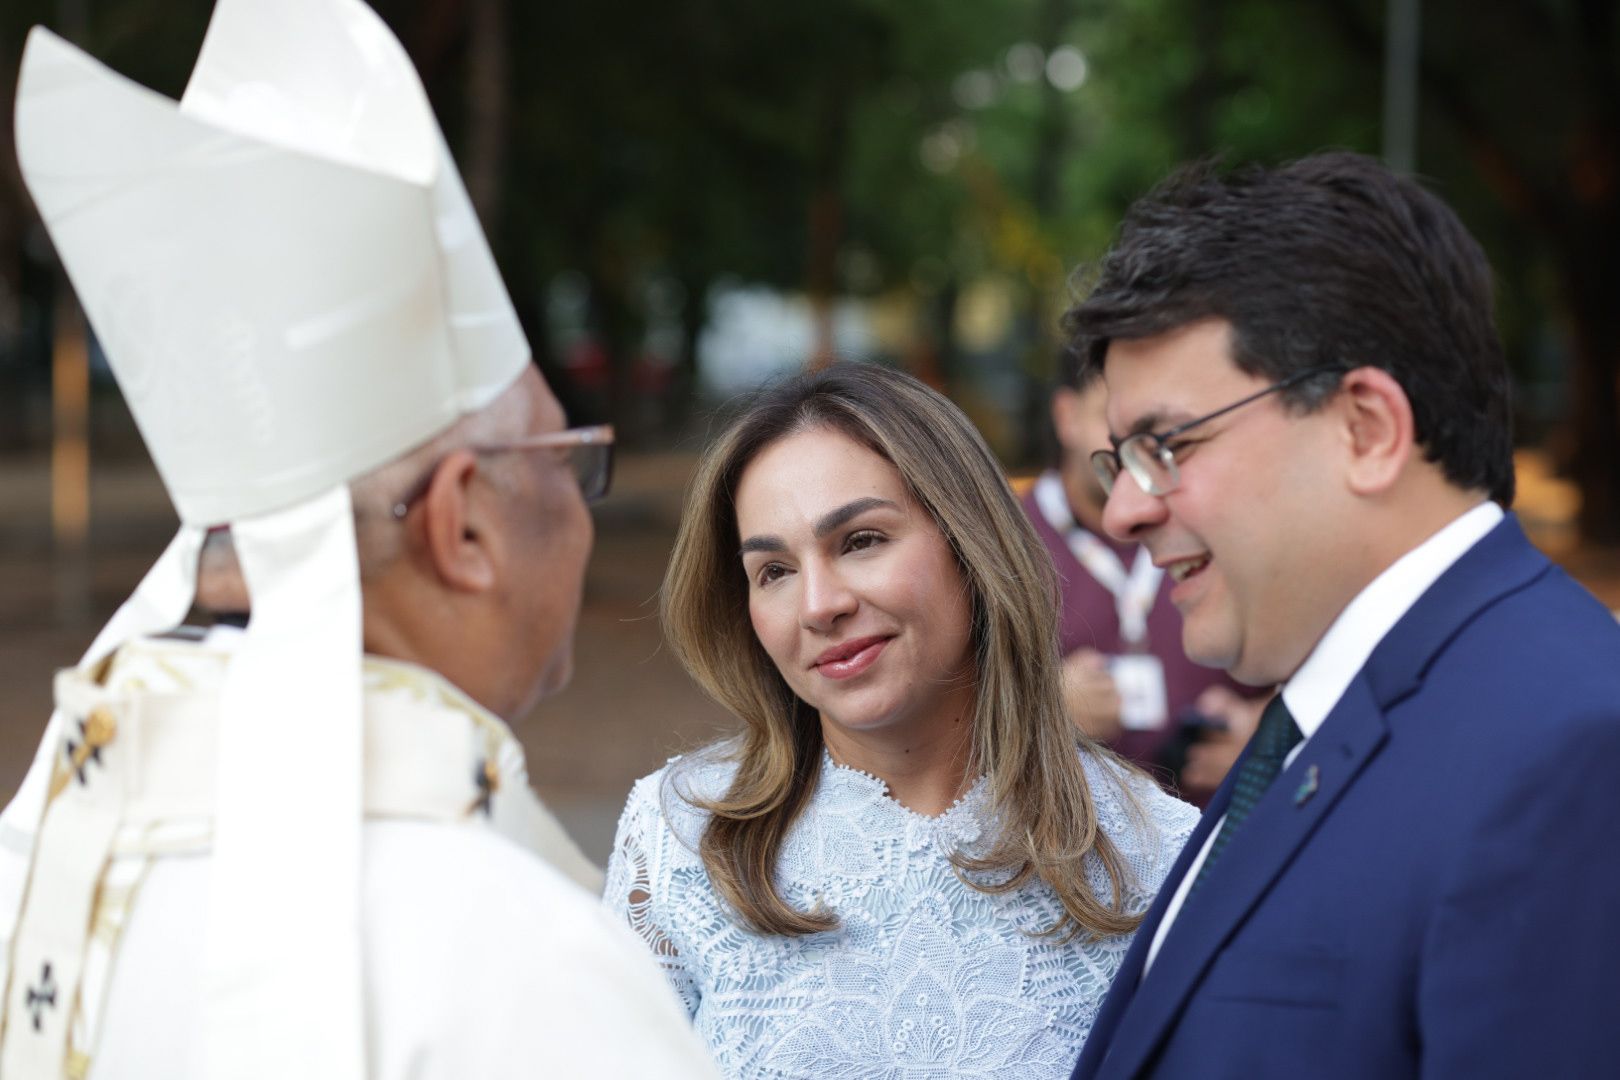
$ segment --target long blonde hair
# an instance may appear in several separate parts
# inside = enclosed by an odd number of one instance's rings
[[[731,787],[719,798],[692,801],[710,815],[700,845],[701,858],[718,892],[747,925],[760,932],[786,935],[822,932],[838,925],[834,913],[797,911],[778,893],[772,878],[784,837],[814,791],[821,763],[822,735],[817,713],[792,693],[752,631],[733,498],[743,470],[767,445],[798,431],[822,427],[845,435],[889,461],[950,543],[970,592],[977,691],[968,775],[986,775],[991,818],[1000,827],[987,852],[975,858],[955,852],[951,859],[971,887],[990,893],[1009,892],[1037,876],[1053,890],[1065,913],[1046,933],[1060,937],[1112,935],[1132,931],[1140,920],[1123,909],[1128,869],[1098,822],[1078,747],[1109,756],[1080,736],[1064,711],[1060,683],[1054,572],[1049,556],[1017,503],[994,456],[967,418],[948,400],[908,375],[876,366],[845,364],[787,380],[763,390],[705,453],[692,483],[660,601],[665,633],[676,655],[706,692],[743,722]],[[1113,896],[1105,903],[1087,884],[1084,859],[1094,852],[1110,880]]]

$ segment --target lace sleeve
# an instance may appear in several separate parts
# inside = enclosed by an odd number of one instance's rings
[[[1160,835],[1154,866],[1152,873],[1155,891],[1161,886],[1200,820],[1201,812],[1197,807],[1167,793],[1155,783],[1148,781],[1144,786],[1148,789],[1143,797],[1148,806],[1149,817],[1157,825]]]
[[[1100,825],[1116,847],[1134,877],[1127,891],[1127,909],[1134,911],[1144,910],[1150,905],[1200,818],[1199,809],[1170,795],[1148,777],[1087,754],[1085,765]],[[1096,876],[1093,888],[1101,888],[1106,880]]]
[[[660,899],[668,896],[668,882],[662,879],[665,860],[660,856],[672,842],[657,799],[658,775],[637,782],[622,813],[606,874],[604,901],[608,908],[621,916],[652,951],[690,1016],[695,1014],[700,997],[695,980],[659,918]]]

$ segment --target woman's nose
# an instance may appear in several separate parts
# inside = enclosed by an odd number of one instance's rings
[[[854,612],[858,605],[855,594],[841,574],[831,566],[806,566],[801,569],[802,578],[801,615],[803,624],[808,628],[824,632],[832,629],[839,619]]]

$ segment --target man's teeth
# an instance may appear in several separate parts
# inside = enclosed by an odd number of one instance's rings
[[[1178,583],[1183,581],[1194,573],[1203,568],[1209,561],[1207,556],[1195,559],[1185,560],[1171,565],[1168,571],[1173,580]]]

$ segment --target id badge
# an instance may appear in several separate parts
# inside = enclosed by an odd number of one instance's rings
[[[1112,656],[1109,660],[1110,671],[1120,698],[1121,706],[1120,717],[1123,728],[1127,730],[1158,730],[1168,722],[1167,692],[1163,665],[1157,656],[1142,654]]]

